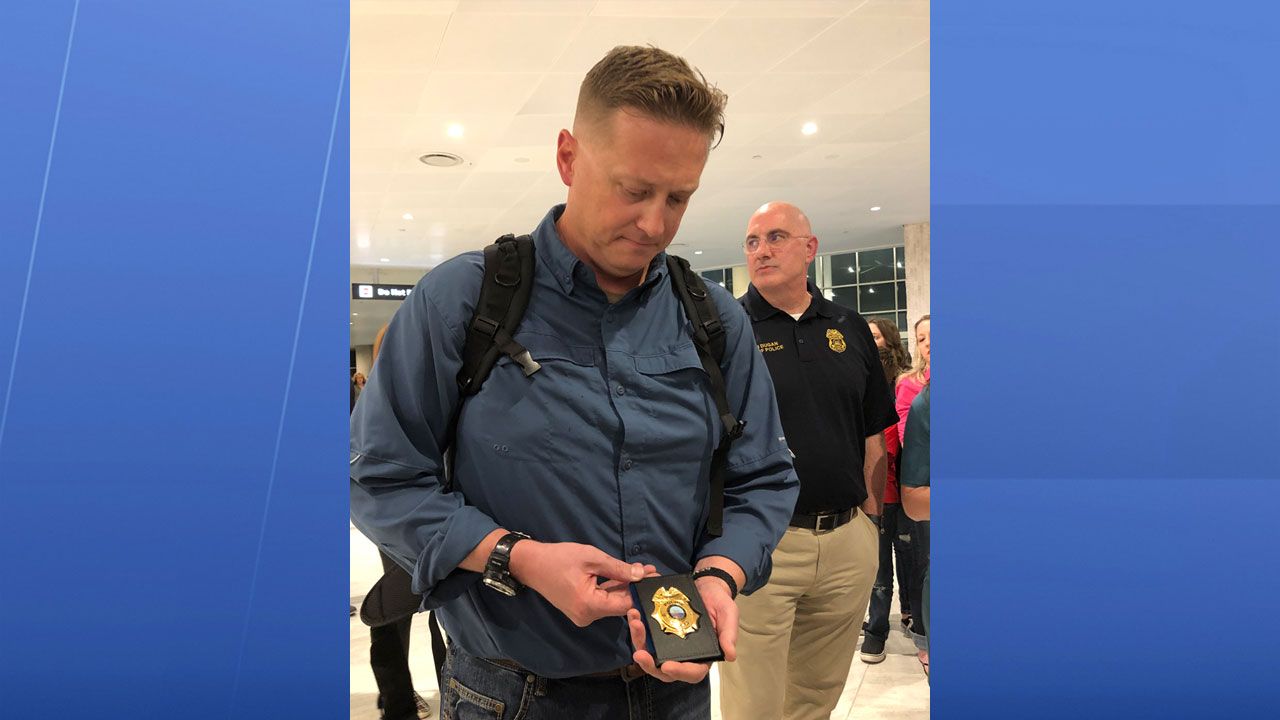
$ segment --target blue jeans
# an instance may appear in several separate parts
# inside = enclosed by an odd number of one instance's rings
[[[620,677],[551,679],[501,666],[469,654],[450,642],[442,677],[441,720],[619,720],[704,720],[710,717],[710,684],[707,678],[695,685],[680,682],[666,683],[646,675],[627,682]]]
[[[879,566],[869,605],[869,617],[866,634],[884,640],[888,639],[890,610],[894,588],[895,553],[897,557],[896,567],[901,608],[904,614],[910,614],[912,610],[909,594],[913,570],[910,527],[913,523],[904,513],[900,503],[885,503],[882,512],[880,526]]]

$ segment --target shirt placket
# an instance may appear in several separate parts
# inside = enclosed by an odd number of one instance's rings
[[[601,326],[602,342],[605,349],[605,369],[609,399],[619,422],[616,441],[619,449],[615,470],[620,505],[621,533],[620,541],[624,560],[632,562],[644,553],[644,540],[643,513],[635,511],[645,507],[644,491],[640,479],[642,471],[633,456],[633,450],[629,441],[628,428],[638,426],[637,387],[635,362],[624,348],[620,337],[625,309],[616,303],[606,308]]]

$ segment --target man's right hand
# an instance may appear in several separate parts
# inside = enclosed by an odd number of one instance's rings
[[[508,568],[516,580],[539,594],[568,617],[576,626],[585,627],[600,618],[625,615],[633,606],[629,585],[656,571],[654,566],[626,562],[612,557],[593,546],[575,543],[544,543],[524,539],[513,546]]]

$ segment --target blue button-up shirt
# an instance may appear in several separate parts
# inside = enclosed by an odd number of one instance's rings
[[[699,558],[715,554],[731,558],[747,573],[746,593],[767,582],[773,550],[789,522],[799,487],[781,428],[773,386],[742,307],[722,288],[709,284],[727,334],[723,369],[731,408],[746,424],[744,436],[734,442],[727,462],[723,535],[707,537],[710,459],[723,431],[710,389],[661,254],[654,260],[643,283],[612,305],[597,284],[593,273],[564,246],[555,225],[563,206],[550,211],[533,234],[537,258],[531,301],[515,337],[543,367],[530,378],[503,356],[479,392],[465,402],[457,425],[453,483],[442,486],[442,450],[451,413],[460,398],[456,381],[466,331],[484,276],[482,253],[467,253],[444,263],[424,277],[393,318],[351,421],[351,504],[354,524],[410,572],[427,608],[435,608],[450,637],[474,656],[510,659],[543,676],[561,678],[629,665],[632,650],[623,618],[606,618],[581,629],[532,590],[508,598],[478,583],[480,575],[457,567],[484,537],[498,527],[522,531],[541,541],[586,543],[628,562],[653,563],[661,573],[688,572]]]

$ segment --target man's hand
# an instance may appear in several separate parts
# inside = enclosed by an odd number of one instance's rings
[[[542,543],[525,539],[515,544],[512,550],[509,567],[516,580],[536,592],[558,609],[577,626],[584,627],[601,618],[626,615],[633,604],[628,584],[656,571],[653,565],[629,564],[612,557],[593,546],[575,543]]]
[[[738,609],[729,592],[728,586],[721,580],[712,576],[698,578],[696,585],[724,654],[725,661],[734,661],[736,657],[736,640],[738,633]],[[658,668],[652,655],[645,650],[647,632],[645,623],[639,611],[633,608],[626,613],[634,651],[633,659],[639,667],[647,673],[665,682],[681,681],[691,683],[701,682],[710,670],[710,663],[667,661]]]

